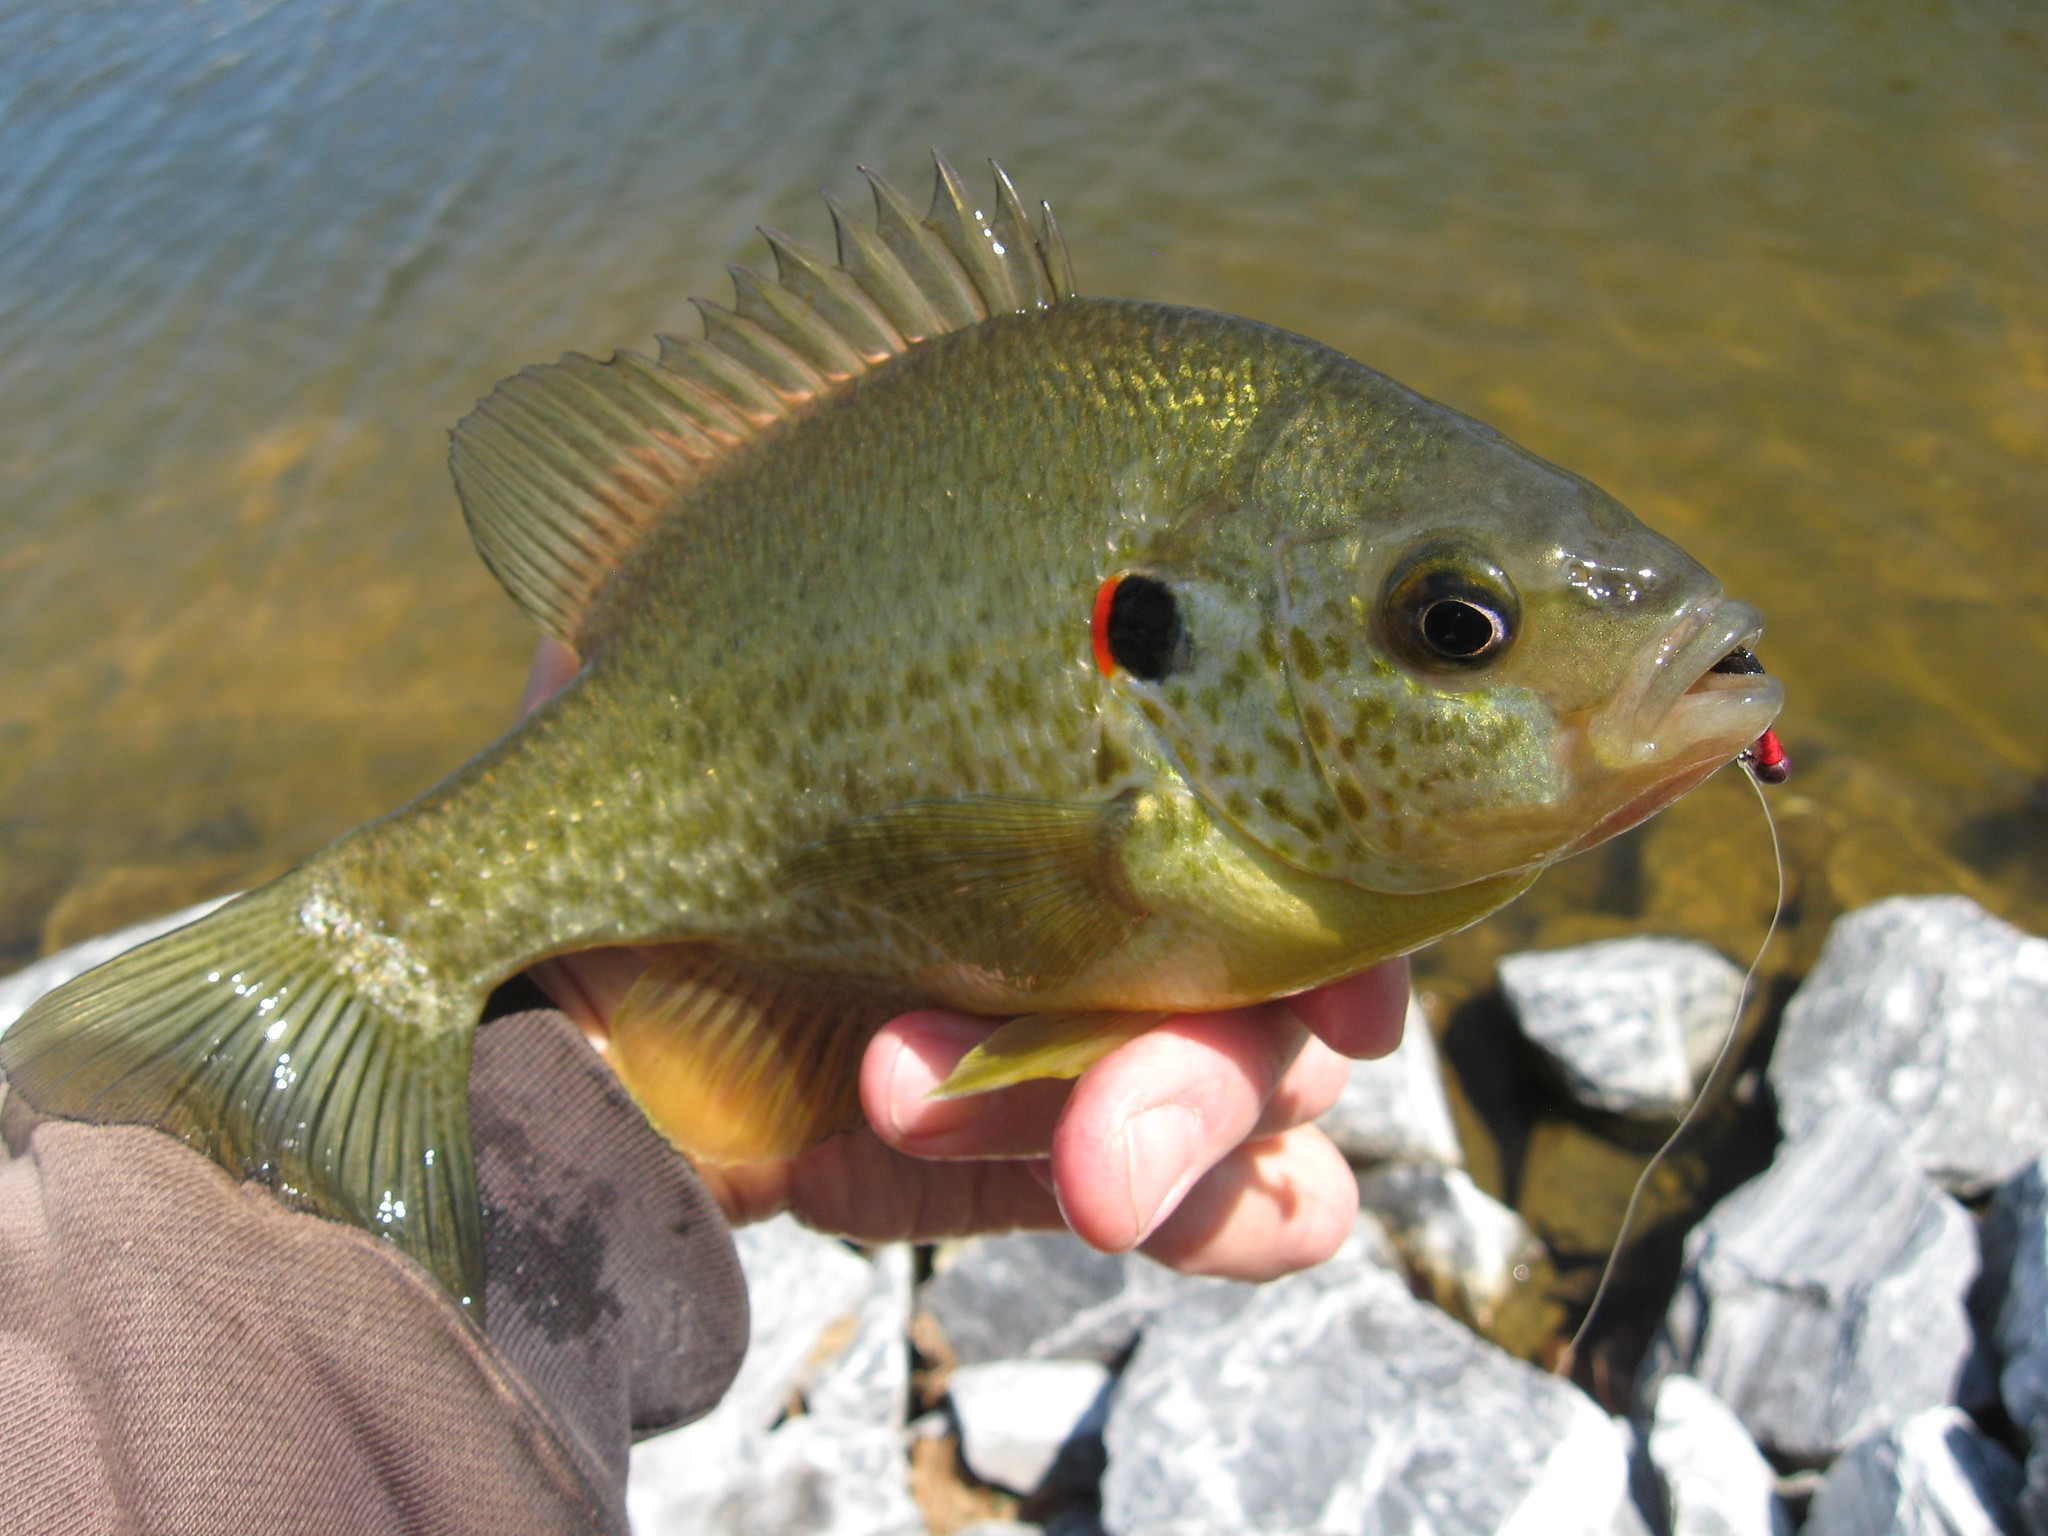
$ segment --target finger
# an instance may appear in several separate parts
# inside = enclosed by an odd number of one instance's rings
[[[862,1104],[871,1125],[886,1144],[920,1158],[1040,1158],[1049,1154],[1055,1123],[1074,1086],[1066,1080],[1040,1079],[961,1099],[934,1099],[929,1096],[967,1053],[988,1037],[991,1027],[987,1019],[936,1010],[923,1010],[891,1020],[871,1041],[862,1062]]]
[[[1336,1052],[1351,1058],[1374,1058],[1387,1055],[1399,1046],[1411,985],[1407,959],[1398,958],[1364,972],[1286,999],[1296,1017]]]
[[[703,1167],[700,1172],[734,1225],[757,1221],[788,1210],[813,1228],[865,1242],[926,1241],[990,1231],[1059,1229],[1064,1225],[1056,1198],[1027,1161],[939,1162],[914,1158],[887,1146],[866,1129],[834,1137],[794,1159],[730,1167]]]
[[[1220,1013],[1174,1017],[1100,1061],[1078,1080],[1055,1129],[1051,1151],[1053,1176],[1069,1223],[1086,1242],[1108,1251],[1123,1251],[1141,1242],[1158,1227],[1197,1180],[1254,1131],[1307,1036],[1287,1009],[1271,1004]]]
[[[1275,1135],[1314,1120],[1336,1104],[1349,1078],[1351,1061],[1310,1035],[1268,1099],[1248,1139]]]
[[[1325,1261],[1340,1247],[1356,1218],[1359,1203],[1356,1179],[1340,1152],[1313,1126],[1304,1126],[1278,1136],[1252,1141],[1236,1149],[1193,1186],[1174,1212],[1142,1246],[1147,1255],[1180,1271],[1250,1281],[1266,1281]]]

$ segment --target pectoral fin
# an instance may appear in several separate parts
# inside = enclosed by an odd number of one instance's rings
[[[705,945],[680,947],[637,980],[612,1020],[608,1048],[615,1071],[651,1122],[684,1153],[710,1163],[731,1163],[794,1155],[829,1135],[860,1124],[859,1077],[861,1055],[877,1028],[902,1007],[901,1001],[819,980],[781,973]]]
[[[1068,1015],[1030,1015],[1007,1021],[964,1057],[944,1081],[927,1095],[935,1100],[963,1097],[1038,1078],[1074,1078],[1119,1046],[1152,1028],[1168,1015],[1162,1012],[1092,1012]]]
[[[1146,914],[1124,884],[1120,849],[1131,811],[1124,802],[1070,804],[1001,797],[909,802],[845,824],[826,838],[797,852],[784,870],[791,887],[806,894],[859,905],[893,918],[925,962],[977,967],[1024,991],[1067,981],[1122,942]]]

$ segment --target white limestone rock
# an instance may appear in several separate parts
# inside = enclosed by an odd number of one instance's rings
[[[1352,1062],[1343,1095],[1316,1123],[1354,1164],[1394,1160],[1465,1167],[1465,1156],[1456,1134],[1435,1045],[1426,1017],[1411,993],[1400,1047],[1384,1058]]]
[[[1388,1163],[1363,1171],[1358,1177],[1361,1205],[1367,1213],[1378,1218],[1410,1271],[1446,1309],[1484,1331],[1543,1256],[1543,1247],[1517,1212],[1482,1191],[1463,1170],[1411,1163]]]
[[[704,1536],[926,1536],[927,1526],[910,1493],[902,1434],[887,1427],[805,1415],[790,1420],[770,1434],[751,1440],[728,1468],[716,1492],[690,1524],[644,1524],[636,1514],[631,1522],[635,1536],[666,1536],[683,1532]]]
[[[1791,1536],[1793,1522],[1775,1487],[1775,1474],[1740,1421],[1713,1393],[1689,1375],[1666,1375],[1657,1387],[1646,1449],[1657,1479],[1664,1518],[1662,1529],[1670,1536]]]
[[[1053,1486],[1074,1489],[1092,1487],[1103,1467],[1101,1437],[1113,1377],[1107,1367],[1093,1360],[1033,1360],[996,1362],[960,1367],[947,1378],[947,1390],[960,1431],[960,1451],[969,1468],[983,1481],[1027,1496]]]
[[[1627,1440],[1611,1419],[1574,1388],[1503,1353],[1411,1295],[1397,1278],[1361,1255],[1350,1255],[1263,1287],[1208,1290],[1179,1298],[1153,1319],[1111,1402],[1101,1517],[1114,1536],[1264,1536],[1268,1533],[1413,1531],[1442,1536],[1597,1536],[1642,1530],[1627,1494]]]
[[[1811,973],[1788,1005],[1769,1071],[1787,1136],[1802,1137],[1833,1106],[1856,1098],[1887,1103],[1906,1122],[1909,1148],[1923,1170],[1946,1188],[1967,1194],[1990,1188],[2048,1149],[2048,1052],[2040,1048],[2048,1015],[2048,941],[2022,933],[1963,896],[1890,898],[1838,919]]]
[[[1623,1115],[1655,1117],[1683,1114],[1732,1026],[1743,973],[1716,950],[1694,941],[1653,937],[1630,937],[1547,951],[1531,951],[1505,957],[1498,964],[1499,982],[1527,1037],[1556,1065],[1574,1099],[1590,1107]]]
[[[1851,1445],[1829,1470],[1812,1502],[1801,1536],[2017,1536],[2021,1529],[2017,1505],[2022,1473],[2010,1453],[1979,1430],[1968,1415],[1953,1407],[1929,1409]]]
[[[1925,1409],[1950,1404],[1972,1344],[1964,1300],[1978,1263],[1975,1226],[1961,1206],[1934,1188],[1905,1152],[1903,1124],[1881,1105],[1865,1102],[1839,1106],[1800,1140],[1783,1145],[1770,1168],[1720,1202],[1687,1238],[1684,1272],[1644,1375],[1646,1389],[1671,1370],[1690,1373],[1731,1407],[1765,1450],[1796,1463],[1818,1466],[1861,1437]]]
[[[906,1243],[876,1249],[872,1256],[869,1290],[853,1319],[853,1334],[844,1347],[820,1362],[804,1392],[806,1414],[816,1418],[835,1418],[851,1423],[901,1428],[906,1422],[910,1385],[910,1353],[907,1338],[914,1293],[914,1253]]]

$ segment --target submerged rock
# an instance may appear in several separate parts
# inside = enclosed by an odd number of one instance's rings
[[[1400,1046],[1387,1057],[1353,1062],[1341,1098],[1316,1123],[1354,1164],[1393,1160],[1464,1167],[1464,1154],[1454,1126],[1437,1053],[1427,1019],[1411,993]]]
[[[1938,1408],[1925,1411],[1850,1446],[1827,1473],[1811,1505],[1801,1536],[2019,1536],[2018,1504],[2021,1470],[2008,1451],[1984,1434],[1959,1408]]]
[[[1836,1108],[1802,1140],[1785,1144],[1768,1170],[1724,1199],[1687,1238],[1684,1272],[1644,1378],[1647,1387],[1671,1370],[1693,1375],[1731,1407],[1765,1449],[1798,1464],[1821,1465],[1851,1442],[1922,1410],[1950,1403],[1972,1345],[1964,1302],[1978,1259],[1974,1224],[1961,1206],[1934,1188],[1905,1152],[1903,1125],[1879,1104],[1861,1103]]]
[[[1110,1464],[1103,1486],[1103,1524],[1117,1536],[1258,1536],[1305,1531],[1429,1531],[1438,1536],[1571,1536],[1641,1529],[1627,1494],[1627,1441],[1615,1424],[1578,1390],[1503,1353],[1412,1296],[1396,1277],[1352,1252],[1320,1267],[1262,1287],[1217,1289],[1178,1298],[1152,1321],[1113,1398],[1106,1437]]]
[[[947,1390],[960,1431],[961,1454],[971,1471],[982,1481],[1029,1496],[1051,1487],[1091,1489],[1103,1471],[1102,1433],[1113,1376],[1107,1367],[1089,1359],[997,1362],[960,1367],[947,1378]]]
[[[1441,1308],[1492,1338],[1514,1349],[1524,1333],[1543,1334],[1554,1318],[1536,1316],[1542,1283],[1551,1276],[1546,1250],[1517,1213],[1483,1191],[1462,1170],[1408,1163],[1388,1163],[1366,1170],[1358,1176],[1361,1206],[1382,1223],[1407,1271]],[[1531,1313],[1529,1328],[1508,1329],[1517,1312]],[[1504,1328],[1517,1335],[1513,1340],[1501,1336]]]
[[[1974,1193],[1996,1184],[2048,1149],[2048,1052],[2041,1049],[2042,1020],[2048,1019],[2048,940],[2026,935],[1962,896],[1890,898],[1838,919],[1812,971],[1788,1005],[1769,1071],[1787,1136],[1801,1137],[1835,1105],[1859,1099],[1883,1101],[1905,1121],[1909,1150],[1926,1173],[1951,1190]]]
[[[1623,1115],[1668,1116],[1684,1112],[1732,1028],[1743,972],[1712,948],[1693,941],[1653,937],[1633,937],[1506,956],[1497,966],[1501,986],[1526,1036],[1555,1064],[1573,1098],[1590,1107]]]
[[[1791,1516],[1775,1491],[1775,1474],[1742,1423],[1728,1407],[1692,1377],[1676,1373],[1663,1378],[1656,1390],[1646,1448],[1658,1484],[1664,1519],[1661,1528],[1671,1536],[1792,1536]]]

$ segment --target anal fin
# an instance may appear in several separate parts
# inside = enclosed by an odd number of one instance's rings
[[[723,1164],[793,1156],[833,1133],[860,1124],[859,1073],[863,1050],[880,1025],[906,1004],[844,983],[782,972],[707,945],[680,946],[636,980],[610,1023],[610,1058],[619,1077],[652,1123],[683,1153],[705,1162]]]
[[[1073,1079],[1112,1051],[1155,1026],[1169,1015],[1163,1012],[1086,1012],[1066,1015],[1031,1015],[1009,1020],[967,1054],[929,1095],[933,1100],[964,1097],[1039,1078]]]

